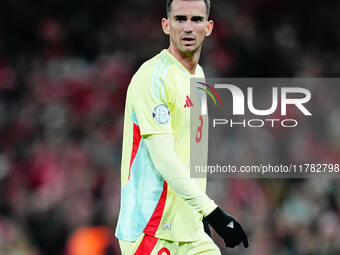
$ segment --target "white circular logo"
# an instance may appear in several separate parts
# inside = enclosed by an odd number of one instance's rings
[[[167,124],[170,120],[170,112],[168,108],[165,104],[158,104],[154,109],[152,115],[153,113],[153,119],[159,124]]]

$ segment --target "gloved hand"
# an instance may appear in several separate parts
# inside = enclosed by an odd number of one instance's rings
[[[221,208],[217,207],[214,211],[204,218],[208,221],[208,222],[215,230],[224,240],[227,247],[233,248],[234,247],[242,242],[245,248],[249,247],[247,236],[239,223],[231,216],[224,212]]]
[[[209,225],[206,218],[203,218],[202,222],[203,224],[205,233],[210,237],[211,237],[211,232],[209,226]]]

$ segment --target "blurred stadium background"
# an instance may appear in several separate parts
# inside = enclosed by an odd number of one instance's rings
[[[119,210],[122,121],[126,89],[132,76],[141,63],[168,46],[168,39],[161,31],[160,20],[165,14],[164,2],[153,0],[129,0],[123,1],[91,0],[1,0],[0,5],[0,255],[90,255],[119,254],[117,241],[112,238]],[[209,77],[339,77],[340,73],[340,1],[332,0],[319,1],[265,0],[213,0],[211,17],[215,20],[215,30],[204,46],[201,63]],[[273,180],[244,179],[240,180],[214,179],[208,183],[208,193],[227,210],[238,217],[249,232],[251,245],[249,249],[224,250],[222,254],[283,255],[340,255],[340,181],[336,179]],[[312,157],[338,163],[340,158],[340,110],[336,103],[339,97],[339,87],[331,92],[315,91],[320,103],[315,110],[320,111],[322,118],[314,123],[319,135],[308,134],[287,143],[288,152],[273,156],[294,162]],[[219,246],[223,246],[222,240],[215,236]],[[268,131],[263,137],[272,136]],[[241,150],[234,146],[235,153]]]

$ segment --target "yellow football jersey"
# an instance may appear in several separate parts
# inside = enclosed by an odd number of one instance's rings
[[[125,108],[123,142],[121,170],[121,204],[120,213],[116,230],[117,239],[128,241],[135,241],[142,233],[162,239],[177,241],[194,241],[198,239],[198,233],[203,230],[202,221],[202,215],[196,211],[174,192],[161,175],[154,167],[143,137],[154,134],[173,134],[176,151],[180,159],[189,172],[190,160],[190,109],[192,105],[190,99],[190,78],[204,78],[204,74],[202,69],[198,64],[195,75],[191,75],[183,65],[166,50],[163,51],[142,65],[132,79],[128,89]],[[206,178],[194,179],[205,193]]]

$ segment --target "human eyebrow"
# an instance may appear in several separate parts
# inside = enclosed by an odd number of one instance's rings
[[[183,21],[187,20],[186,16],[182,15],[178,15],[174,16],[175,20],[178,21]]]
[[[200,16],[194,16],[190,19],[195,22],[202,21],[204,20],[204,17]]]

